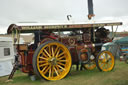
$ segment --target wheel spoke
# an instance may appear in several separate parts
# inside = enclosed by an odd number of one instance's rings
[[[56,45],[57,46],[55,50],[55,55],[57,51],[59,47],[60,46]]]
[[[49,75],[49,79],[51,76],[51,72],[52,74],[51,70],[52,68],[50,64]]]
[[[53,48],[52,46],[52,57],[54,57],[54,53]]]
[[[102,64],[101,64],[100,68],[101,67],[103,70],[105,65],[103,64]]]
[[[46,61],[39,61],[39,63],[49,63]]]
[[[44,71],[44,69],[45,71],[48,66],[45,66],[42,70],[43,73]]]
[[[100,60],[99,63],[104,64],[103,60]]]
[[[59,65],[65,66],[65,64],[58,62]]]
[[[39,57],[39,58],[44,60],[48,60],[48,59],[43,57]]]
[[[38,67],[41,67],[49,65],[48,63],[43,63],[45,64],[42,64]]]
[[[51,49],[50,45],[48,46],[49,50],[49,55],[52,56],[51,53]]]
[[[56,59],[60,60],[62,59],[66,57],[64,56],[63,56]]]
[[[107,67],[106,66],[105,62],[103,65],[103,68]]]
[[[108,69],[108,64],[105,64],[105,69]]]
[[[100,67],[104,68],[102,67],[104,67],[104,63],[101,62],[99,63]]]
[[[51,56],[44,48],[44,52],[51,58]]]
[[[67,60],[58,60],[58,62],[67,62]]]
[[[61,56],[66,53],[64,52],[63,52],[56,57],[59,57]]]
[[[57,75],[58,77],[59,75],[57,69],[54,67],[55,72]]]
[[[58,49],[58,50],[55,57],[59,57],[58,56],[60,52],[60,49]]]
[[[101,68],[103,65],[102,63],[99,64]]]
[[[58,65],[57,66],[63,70],[65,70],[65,68],[61,67],[63,66]]]
[[[52,66],[52,72],[51,76],[54,77],[54,66]]]
[[[46,74],[50,68],[51,66],[50,64],[49,67],[42,73]]]
[[[109,63],[107,64],[107,68],[110,68]]]
[[[60,70],[58,66],[54,66],[56,67],[59,74],[61,74]]]
[[[43,52],[43,56],[47,58],[49,57]]]
[[[108,65],[110,68],[112,63],[110,62],[109,62]]]

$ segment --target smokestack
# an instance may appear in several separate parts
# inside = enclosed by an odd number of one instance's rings
[[[93,17],[95,16],[93,10],[93,0],[88,0],[88,18],[89,20]]]

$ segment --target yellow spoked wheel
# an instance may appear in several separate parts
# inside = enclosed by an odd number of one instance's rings
[[[96,64],[94,60],[89,63],[84,65],[85,69],[89,70],[93,70],[96,66]]]
[[[101,51],[97,57],[96,58],[96,64],[99,70],[102,71],[111,71],[114,67],[115,64],[114,57],[111,52],[107,51]]]
[[[71,66],[72,62],[70,53],[68,49],[61,43],[53,41],[48,42],[50,41],[47,42],[43,44],[39,46],[41,47],[37,48],[37,49],[33,57],[33,67],[35,72],[38,76],[42,77],[47,80],[59,80],[63,78],[69,73]]]

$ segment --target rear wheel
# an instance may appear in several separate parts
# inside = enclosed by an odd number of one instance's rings
[[[69,73],[71,66],[72,62],[70,53],[69,51],[62,43],[54,41],[50,41],[49,43],[49,41],[39,46],[34,54],[33,59],[33,67],[35,72],[38,76],[42,77],[47,80],[58,80],[62,79]]]
[[[89,70],[93,70],[96,66],[96,62],[93,60],[91,61],[89,62],[91,63],[85,64],[84,65],[85,69]]]
[[[111,71],[114,67],[115,64],[114,57],[110,51],[101,51],[96,58],[96,64],[99,70],[102,71]]]

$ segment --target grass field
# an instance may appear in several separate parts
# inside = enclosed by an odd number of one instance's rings
[[[31,81],[29,77],[28,78],[27,74],[22,73],[18,71],[16,73],[14,77],[12,82],[4,82],[6,81],[8,76],[4,77],[1,77],[0,80],[0,85],[128,85],[128,64],[123,63],[125,62],[116,61],[115,68],[113,71],[109,72],[99,72],[99,70],[97,68],[91,71],[84,70],[82,71],[75,71],[73,68],[69,75],[65,78],[61,80],[55,81],[46,81],[42,79],[42,80],[40,79],[35,80],[37,81]]]

